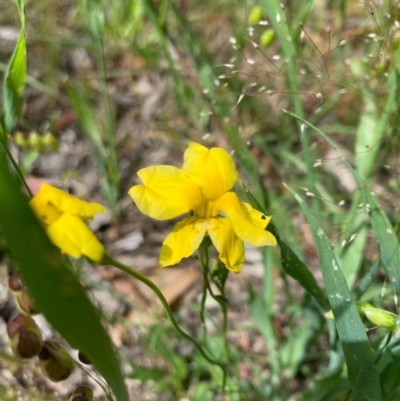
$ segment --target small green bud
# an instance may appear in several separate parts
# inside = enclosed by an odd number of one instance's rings
[[[72,358],[68,353],[65,348],[58,343],[54,341],[50,340],[46,340],[43,344],[43,348],[39,354],[39,362],[43,372],[49,379],[55,382],[63,381],[69,377],[72,372],[74,368],[74,362]]]
[[[19,131],[15,133],[13,137],[16,144],[22,149],[26,149],[29,147],[29,143],[26,137],[22,132]]]
[[[271,29],[266,29],[262,34],[260,38],[260,46],[264,48],[267,48],[274,42],[275,38],[275,32]]]
[[[42,138],[42,142],[43,144],[46,148],[54,151],[57,150],[59,143],[58,139],[50,132],[47,132]]]
[[[32,358],[41,351],[43,344],[42,333],[34,320],[28,316],[19,315],[7,324],[7,331],[9,338],[9,342],[14,354],[19,357],[26,359]]]
[[[256,25],[262,20],[263,16],[263,11],[261,7],[259,6],[253,6],[251,10],[248,19],[248,24],[251,25]]]
[[[393,330],[397,327],[396,321],[392,313],[389,312],[381,309],[375,308],[369,308],[364,310],[364,313],[367,319],[372,323],[377,326]]]
[[[90,387],[83,385],[76,388],[71,396],[69,401],[92,401],[93,399],[93,391]]]
[[[370,322],[376,326],[386,328],[392,330],[396,329],[397,325],[395,317],[396,315],[382,309],[376,308],[369,304],[365,303],[358,302],[357,307],[360,313],[364,315]]]
[[[30,148],[31,148],[40,152],[41,151],[42,151],[44,147],[43,146],[42,139],[41,135],[36,132],[32,132],[29,134],[28,141]]]

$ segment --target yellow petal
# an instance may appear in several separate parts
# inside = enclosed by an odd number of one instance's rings
[[[98,203],[90,202],[83,201],[76,197],[71,195],[64,191],[58,188],[52,186],[48,184],[42,184],[38,195],[44,199],[50,204],[62,212],[67,212],[80,217],[84,219],[92,219],[94,215],[99,213],[103,213],[107,210],[103,206]]]
[[[184,154],[184,161],[182,169],[189,174],[193,181],[201,187],[204,197],[208,200],[216,200],[227,191],[233,187],[238,178],[238,174],[233,161],[228,152],[222,148],[217,147],[209,149],[195,142],[190,142]]]
[[[235,233],[233,229],[232,224],[228,218],[224,217],[218,217],[213,220],[219,221],[218,222],[214,229],[209,229],[208,232],[213,243],[219,253],[219,257],[226,267],[228,269],[236,273],[240,273],[245,259],[244,246],[243,242]]]
[[[190,257],[200,245],[207,230],[207,219],[200,219],[194,216],[182,220],[174,226],[172,233],[168,235],[164,241],[160,254],[160,265],[163,267],[174,265],[180,262],[182,258]]]
[[[136,185],[129,190],[129,194],[141,212],[157,220],[165,220],[174,218],[196,208],[204,202],[200,187],[194,183],[188,175],[179,168],[172,166],[159,165],[149,167],[139,170],[138,175],[144,185]]]
[[[253,223],[254,224],[259,227],[265,229],[269,223],[272,217],[273,216],[267,216],[265,215],[261,212],[256,209],[255,209],[249,204],[245,202],[241,202],[242,205],[244,205],[248,212]]]
[[[104,248],[103,246],[85,223],[78,217],[68,213],[64,213],[58,220],[47,229],[47,233],[52,242],[61,249],[61,251],[75,258],[79,258],[83,255],[91,259],[91,260],[99,262],[101,260],[104,253]]]
[[[49,225],[53,223],[60,217],[62,213],[56,208],[48,203],[42,195],[38,194],[32,198],[29,202],[29,204],[34,213],[45,225]]]
[[[234,230],[237,236],[244,241],[254,246],[263,246],[267,245],[272,246],[276,246],[276,239],[272,234],[264,229],[271,218],[264,215],[260,212],[241,202],[233,192],[227,192],[217,201],[214,207],[214,214],[222,212],[230,219]]]

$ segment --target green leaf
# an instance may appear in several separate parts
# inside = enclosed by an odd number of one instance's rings
[[[370,208],[371,224],[377,240],[380,251],[380,258],[385,269],[388,275],[389,281],[394,285],[396,295],[400,293],[400,249],[399,242],[396,236],[393,228],[387,216],[374,196],[368,191],[368,190],[364,191],[365,204],[369,204]]]
[[[373,165],[379,147],[379,143],[383,134],[383,130],[379,131],[378,129],[378,122],[376,106],[374,101],[367,97],[365,97],[365,102],[364,111],[361,116],[356,135],[356,144],[355,148],[356,154],[355,158],[357,171],[361,176],[367,177]]]
[[[52,325],[69,343],[72,347],[80,350],[87,356],[102,375],[114,392],[118,400],[127,401],[128,397],[117,359],[111,342],[100,320],[100,316],[89,300],[85,291],[72,271],[67,265],[59,250],[51,244],[42,227],[32,212],[28,204],[28,199],[22,194],[19,182],[9,171],[6,159],[4,148],[0,145],[0,225],[13,258],[18,264],[23,280],[35,300],[37,306]]]
[[[336,145],[326,134],[312,124],[300,117],[287,111],[286,113],[303,122],[314,130],[325,139],[330,146],[337,151],[353,176],[361,193],[362,199],[367,206],[370,212],[371,223],[380,249],[380,257],[383,265],[389,277],[389,279],[395,288],[396,294],[400,294],[400,249],[399,242],[395,236],[395,232],[387,216],[382,209],[379,203],[372,193],[369,191],[360,175],[355,171]]]
[[[379,375],[375,365],[372,351],[363,325],[355,305],[351,298],[351,294],[347,286],[346,280],[333,251],[329,240],[322,228],[320,223],[311,211],[303,199],[289,186],[285,185],[288,190],[292,193],[301,206],[309,224],[319,257],[321,269],[330,304],[335,318],[335,323],[345,356],[349,378],[353,386],[353,390],[349,400],[364,400],[377,401],[381,400],[380,383]]]
[[[294,251],[283,241],[280,238],[278,242],[281,249],[281,262],[283,270],[290,276],[299,282],[300,285],[313,297],[314,297],[319,304],[322,308],[326,309],[327,305],[327,301],[325,296],[323,292],[312,273],[308,269],[305,264],[301,261]]]
[[[3,90],[3,122],[6,133],[12,132],[18,121],[22,107],[23,101],[23,95],[25,83],[27,66],[26,65],[26,50],[25,29],[22,27],[18,41],[8,66],[5,76]]]
[[[342,248],[339,256],[340,262],[343,267],[343,272],[346,278],[347,283],[350,289],[352,288],[357,277],[357,273],[362,263],[363,259],[364,252],[367,239],[367,231],[366,227],[362,227],[357,233],[356,237],[353,241],[346,245],[345,249]]]

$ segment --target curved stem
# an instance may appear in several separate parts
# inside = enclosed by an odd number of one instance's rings
[[[206,353],[201,345],[189,334],[180,327],[175,318],[166,299],[160,290],[155,283],[137,271],[114,259],[106,253],[101,262],[103,264],[110,264],[127,273],[140,281],[150,288],[161,302],[168,317],[174,327],[178,333],[193,344],[201,354],[208,362],[218,366],[222,369],[223,373],[224,380],[223,385],[223,391],[225,387],[226,377],[226,364],[212,358]]]

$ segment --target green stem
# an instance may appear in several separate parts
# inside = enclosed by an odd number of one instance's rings
[[[114,120],[111,103],[107,87],[107,76],[105,59],[104,54],[103,38],[99,35],[95,37],[95,43],[96,55],[98,63],[98,69],[103,86],[102,92],[106,126],[106,133],[108,145],[109,157],[106,162],[109,178],[112,184],[114,193],[112,194],[113,198],[112,201],[115,202],[118,195],[120,180],[118,169],[118,165],[115,138],[115,133]]]
[[[226,361],[229,361],[228,340],[227,335],[227,321],[228,323],[227,316],[227,305],[223,303],[220,303],[222,309],[223,317],[223,325],[222,329],[223,341],[223,347]]]
[[[3,142],[1,142],[2,145],[4,150],[12,165],[22,184],[23,184],[28,193],[30,197],[33,197],[33,195],[23,176],[23,175],[18,165],[14,159],[6,144]]]
[[[202,268],[203,275],[203,279],[202,296],[200,306],[200,317],[202,325],[203,339],[204,341],[207,336],[207,332],[205,318],[205,305],[207,296],[208,280],[208,247],[201,247],[198,251],[200,263]]]
[[[223,317],[222,336],[225,361],[229,360],[228,346],[227,335],[227,307],[212,291],[208,277],[209,271],[209,260],[208,245],[204,243],[199,249],[199,261],[200,261],[203,273],[203,291],[200,312],[201,319],[204,326],[204,337],[206,334],[204,312],[205,314],[205,303],[207,292],[207,288],[210,293],[213,299],[221,306]],[[223,389],[225,389],[226,381],[226,371],[224,371],[223,380]],[[223,286],[222,288],[216,283],[223,297],[225,296]]]
[[[150,288],[161,302],[168,317],[174,327],[178,333],[193,344],[204,358],[210,363],[216,365],[220,367],[223,373],[223,390],[224,392],[226,381],[226,364],[212,358],[206,353],[201,345],[189,334],[180,327],[175,318],[166,299],[160,290],[155,283],[137,271],[114,259],[106,253],[102,260],[102,264],[109,264],[127,273],[141,282]]]

